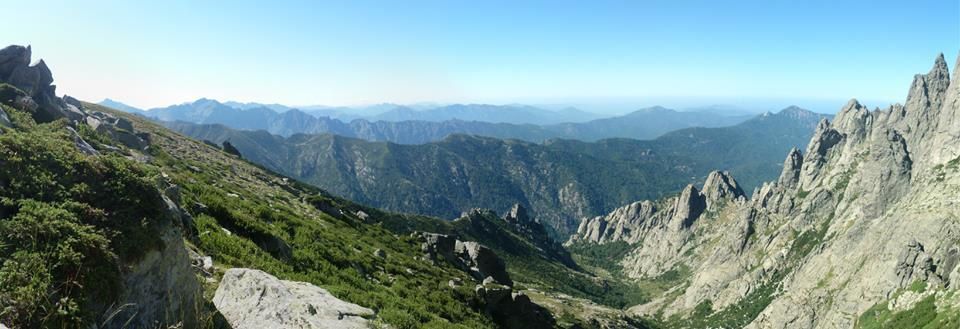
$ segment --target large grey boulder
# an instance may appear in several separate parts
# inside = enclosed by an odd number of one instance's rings
[[[163,202],[166,206],[163,220],[158,222],[159,237],[162,242],[161,247],[146,252],[142,259],[125,267],[122,276],[123,291],[120,298],[111,309],[103,314],[116,314],[102,324],[99,328],[165,328],[178,326],[182,328],[197,328],[198,311],[201,295],[201,287],[192,266],[188,251],[183,239],[184,233],[179,218],[182,210],[169,197],[161,196]]]
[[[466,266],[473,277],[484,279],[491,276],[497,283],[509,286],[514,285],[506,270],[505,262],[500,258],[490,249],[476,242],[468,241],[469,242],[456,241],[455,253],[458,257]]]
[[[483,299],[488,313],[492,315],[495,321],[501,328],[514,329],[543,329],[554,328],[555,321],[549,311],[530,300],[528,296],[521,292],[514,291],[510,287],[488,283],[475,286],[475,292],[479,298]]]
[[[369,328],[371,324],[368,319],[374,316],[374,312],[367,308],[338,299],[325,290],[308,283],[280,280],[273,276],[261,271],[253,269],[234,268],[226,271],[213,299],[215,306],[234,329],[289,328],[328,328],[349,329]]]
[[[506,266],[503,260],[496,255],[492,250],[476,242],[468,241],[461,241],[449,235],[421,232],[415,232],[413,236],[422,240],[421,246],[426,258],[434,261],[445,260],[453,266],[470,274],[474,279],[481,281],[489,277],[493,278],[495,282],[512,287],[513,283],[506,271]]]

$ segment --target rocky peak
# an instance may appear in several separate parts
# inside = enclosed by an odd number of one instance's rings
[[[926,74],[917,74],[912,82],[905,105],[908,129],[918,139],[925,139],[931,132],[931,128],[937,124],[933,122],[938,119],[950,85],[950,77],[946,62],[941,53],[937,58],[931,70]]]
[[[528,223],[532,221],[528,214],[526,209],[521,204],[517,203],[512,206],[508,213],[504,216],[504,220],[508,222],[519,224],[523,224]]]
[[[708,176],[703,186],[702,194],[705,196],[708,209],[713,209],[723,201],[736,199],[745,195],[745,193],[731,175],[726,171],[712,171]]]
[[[942,102],[950,83],[950,77],[948,68],[942,53],[936,59],[934,64],[930,71],[926,74],[919,74],[915,75],[914,80],[911,86],[907,99],[908,109],[910,104],[928,106],[935,109],[939,108]]]
[[[783,169],[777,183],[783,187],[790,188],[795,187],[798,182],[803,161],[802,154],[798,148],[794,147],[788,154],[783,164]]]
[[[849,137],[860,139],[864,138],[868,132],[872,123],[872,117],[868,108],[862,105],[855,97],[847,102],[838,113],[834,120],[832,127],[838,131],[845,134]]]
[[[792,105],[779,111],[777,114],[785,116],[796,119],[807,119],[814,122],[819,115],[816,113],[811,111],[800,107],[795,105]]]
[[[703,211],[706,210],[706,197],[701,193],[691,184],[686,186],[676,200],[673,209],[674,210],[671,222],[676,229],[686,229],[690,228]]]

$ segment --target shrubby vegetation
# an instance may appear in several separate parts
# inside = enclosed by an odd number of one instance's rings
[[[402,215],[385,213],[330,196],[322,191],[281,177],[228,155],[222,150],[174,134],[145,122],[145,127],[152,135],[154,143],[148,151],[155,165],[180,187],[181,204],[194,215],[196,234],[192,242],[202,252],[211,256],[221,268],[244,267],[261,269],[282,279],[309,282],[325,288],[337,297],[376,310],[379,322],[398,328],[489,328],[495,326],[469,286],[452,289],[446,283],[454,277],[469,281],[465,273],[443,264],[435,265],[417,258],[421,253],[419,243],[408,236],[395,234],[383,225],[373,223],[385,217]],[[355,215],[359,209],[371,217],[366,222]],[[421,222],[440,222],[440,220],[416,217]],[[373,256],[376,250],[384,250],[386,257]]]
[[[911,308],[895,312],[890,310],[886,301],[875,305],[862,314],[857,321],[856,328],[864,329],[899,328],[920,328],[925,329],[948,328],[955,328],[960,327],[960,312],[954,309],[938,309],[935,296],[931,294],[918,302]]]
[[[28,114],[6,106],[2,106],[18,129],[5,129],[0,136],[0,258],[0,321],[15,327],[75,327],[84,322],[90,322],[102,315],[95,312],[117,297],[120,271],[123,264],[134,261],[159,244],[155,228],[161,218],[162,201],[153,181],[157,172],[117,156],[86,157],[75,149],[61,121],[45,124],[35,124]]]

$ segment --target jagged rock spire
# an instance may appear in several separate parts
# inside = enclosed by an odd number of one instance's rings
[[[530,218],[528,214],[526,209],[520,204],[518,203],[513,205],[506,215],[504,216],[504,220],[509,222],[520,223],[526,223],[530,221]]]
[[[686,229],[693,225],[703,211],[706,210],[706,199],[704,195],[698,191],[696,187],[691,184],[686,186],[676,200],[673,208],[674,212],[671,222],[674,227],[678,229]]]
[[[745,194],[734,178],[727,171],[712,171],[708,176],[704,183],[702,193],[705,197],[706,203],[708,209],[713,209],[726,200],[732,200],[744,196]]]
[[[869,109],[861,104],[858,100],[854,98],[848,101],[841,109],[836,116],[832,126],[840,132],[845,134],[850,138],[861,139],[865,137],[871,127],[872,119]]]
[[[783,168],[780,176],[778,180],[778,184],[786,188],[794,188],[798,182],[803,162],[802,154],[798,148],[795,147],[791,149],[783,163]]]

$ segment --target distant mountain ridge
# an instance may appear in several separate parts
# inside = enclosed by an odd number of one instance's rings
[[[99,105],[102,105],[129,113],[133,113],[142,114],[146,112],[141,109],[128,105],[118,101],[113,100],[109,98],[107,98],[100,102],[99,101]]]
[[[454,104],[425,110],[419,110],[404,106],[399,106],[391,110],[369,118],[370,121],[388,121],[392,122],[405,121],[418,121],[439,122],[451,120],[476,121],[494,123],[534,124],[545,125],[569,122],[583,122],[598,118],[597,114],[569,108],[558,111],[552,111],[526,105],[500,105],[478,104]]]
[[[404,145],[370,141],[328,134],[297,134],[287,138],[262,131],[240,131],[221,125],[199,125],[182,122],[166,123],[168,127],[192,137],[219,143],[229,140],[249,160],[357,201],[393,210],[453,218],[474,206],[504,211],[515,203],[523,204],[555,232],[567,234],[576,228],[580,218],[599,215],[636,199],[660,197],[677,191],[686,184],[700,180],[713,168],[722,168],[738,172],[745,189],[751,189],[762,181],[775,177],[781,171],[782,155],[793,147],[804,147],[821,115],[797,109],[788,109],[776,114],[761,115],[735,126],[719,128],[691,128],[674,131],[654,140],[608,139],[593,142],[559,139],[552,139],[543,144],[456,134],[439,141],[420,145]]]
[[[221,103],[207,98],[196,101],[147,111],[135,112],[162,121],[181,121],[198,124],[222,124],[235,129],[250,130],[265,130],[273,134],[282,135],[328,133],[374,141],[386,141],[404,144],[419,144],[441,140],[452,134],[465,134],[539,142],[559,138],[593,141],[609,138],[651,139],[673,130],[690,127],[719,127],[737,124],[751,117],[745,115],[731,116],[706,112],[682,112],[659,107],[642,109],[623,116],[593,120],[581,123],[563,123],[544,125],[492,122],[508,118],[518,122],[535,121],[551,112],[554,116],[553,121],[561,121],[582,115],[582,111],[570,108],[551,111],[528,106],[451,105],[429,110],[418,110],[400,106],[376,116],[380,120],[355,119],[347,122],[322,115],[340,110],[316,108],[307,111],[290,108],[276,110],[277,106],[252,103]],[[395,106],[384,103],[383,107]]]

